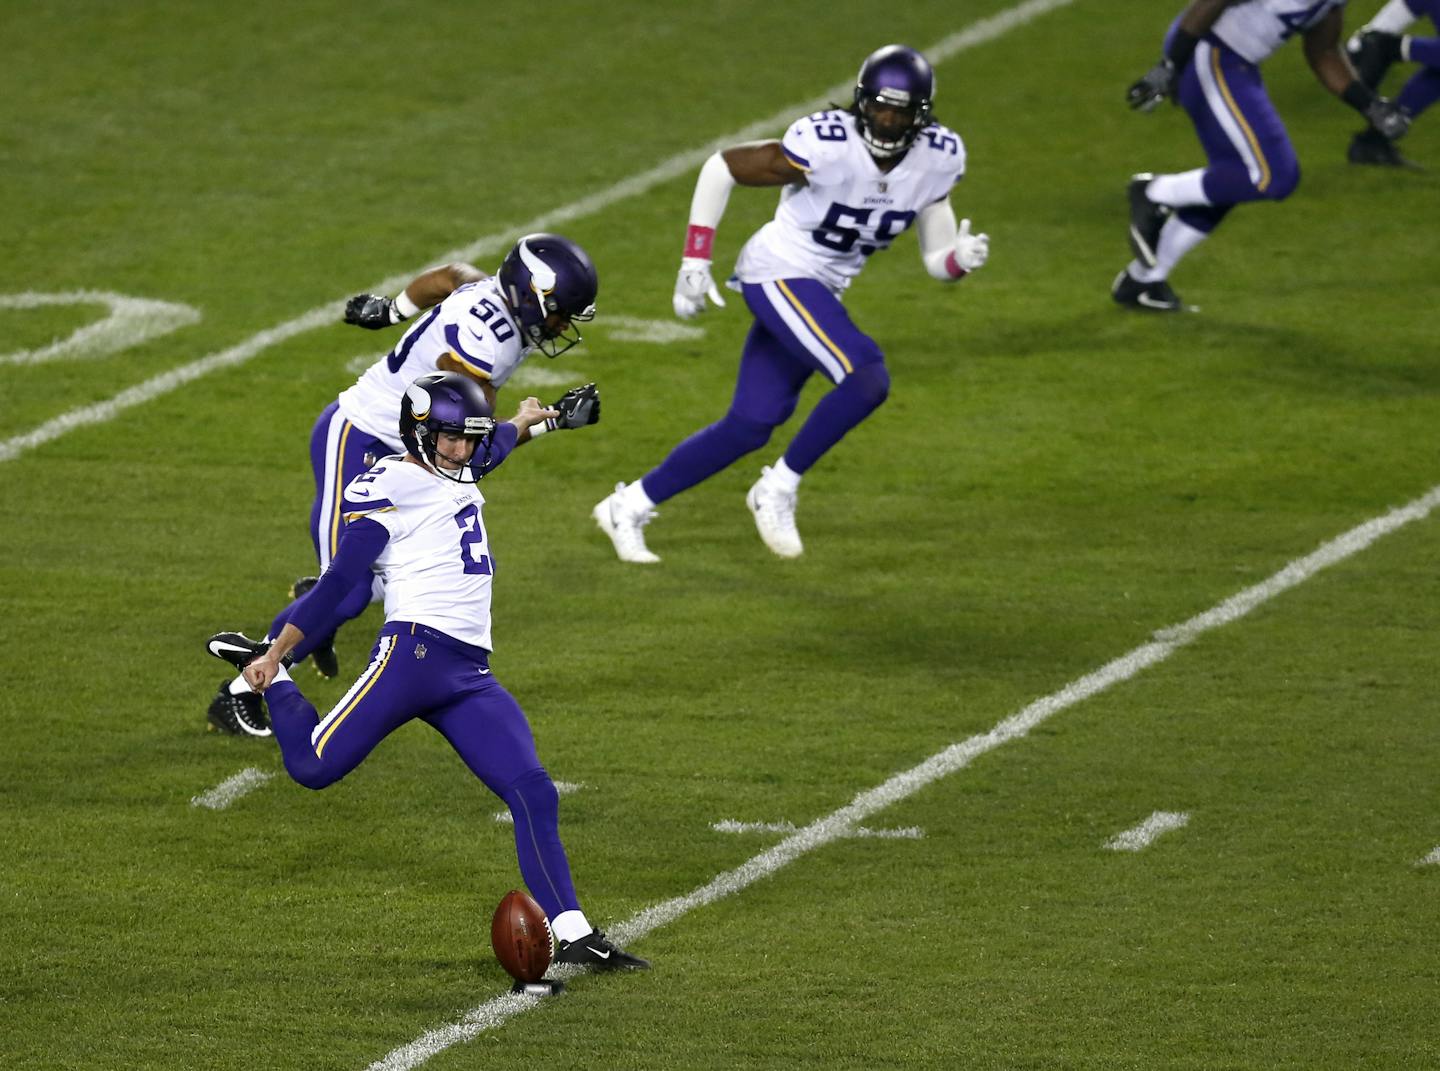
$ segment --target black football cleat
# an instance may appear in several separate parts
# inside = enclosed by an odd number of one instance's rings
[[[208,652],[232,665],[237,671],[242,670],[251,662],[265,653],[270,647],[270,643],[251,640],[242,633],[236,632],[222,632],[211,637],[207,642]],[[290,662],[288,658],[282,660],[288,669]]]
[[[1157,251],[1161,231],[1172,210],[1167,206],[1160,205],[1150,200],[1146,192],[1149,183],[1155,176],[1149,172],[1133,175],[1127,188],[1130,210],[1129,243],[1134,256],[1148,267],[1153,268],[1157,262]]]
[[[1136,280],[1125,269],[1117,277],[1112,287],[1112,296],[1116,303],[1126,307],[1159,312],[1173,312],[1196,311],[1193,307],[1186,307],[1165,280],[1147,283]]]
[[[310,655],[311,664],[317,674],[323,678],[329,679],[337,676],[339,671],[337,654],[334,648],[334,639],[332,635],[323,645],[313,650]],[[290,588],[289,596],[293,601],[308,593],[318,583],[319,577],[309,576],[298,578]]]
[[[1394,142],[1379,131],[1372,127],[1368,127],[1352,138],[1347,154],[1348,162],[1364,165],[1393,167],[1420,171],[1422,167],[1400,154]]]
[[[1346,51],[1359,79],[1372,91],[1377,89],[1391,66],[1400,59],[1401,35],[1372,30],[1363,30],[1352,35],[1346,43]]]
[[[603,932],[596,930],[572,942],[561,941],[553,962],[591,968],[598,971],[623,970],[650,970],[650,962],[626,952],[610,942]]]
[[[239,736],[268,737],[272,735],[269,719],[261,696],[252,692],[235,695],[229,692],[229,681],[223,681],[207,710],[208,731],[217,731]]]

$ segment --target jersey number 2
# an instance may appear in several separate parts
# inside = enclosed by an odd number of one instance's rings
[[[465,574],[479,574],[488,575],[493,573],[490,556],[481,553],[477,555],[473,547],[484,544],[486,537],[481,520],[478,505],[470,504],[454,516],[455,523],[462,531],[460,542],[462,562]]]

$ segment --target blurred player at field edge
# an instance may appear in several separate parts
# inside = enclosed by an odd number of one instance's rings
[[[1121,306],[1165,312],[1183,311],[1185,307],[1168,283],[1169,275],[1184,256],[1207,238],[1235,205],[1256,200],[1284,200],[1296,189],[1300,175],[1299,163],[1288,134],[1264,87],[1258,66],[1294,34],[1302,33],[1305,56],[1317,79],[1391,139],[1401,137],[1409,125],[1408,113],[1376,94],[1354,75],[1341,43],[1344,0],[1193,0],[1169,27],[1161,61],[1127,90],[1130,107],[1148,112],[1166,97],[1178,102],[1190,116],[1208,160],[1208,166],[1176,174],[1136,174],[1129,185],[1131,263],[1115,278],[1111,295]]]
[[[508,805],[514,820],[517,856],[524,881],[550,920],[558,945],[555,961],[600,969],[646,968],[648,963],[619,949],[589,923],[580,907],[558,831],[558,792],[538,756],[528,719],[490,670],[493,560],[483,519],[478,481],[505,460],[523,432],[559,415],[527,397],[509,422],[496,426],[491,403],[476,380],[450,371],[422,375],[405,390],[398,419],[404,454],[383,458],[343,489],[347,523],[329,567],[306,599],[290,608],[273,643],[255,643],[240,633],[219,633],[207,645],[210,652],[240,669],[243,685],[267,696],[286,771],[301,785],[318,790],[335,783],[357,767],[386,736],[418,717],[442,734],[478,778]],[[385,621],[367,667],[334,708],[322,718],[287,675],[289,656],[304,657],[308,638],[332,630],[343,599],[373,574],[385,580]]]
[[[1406,82],[1394,102],[1416,118],[1440,99],[1440,36],[1420,37],[1406,33],[1420,16],[1428,16],[1433,26],[1440,29],[1440,0],[1389,0],[1347,43],[1347,51],[1359,77],[1371,89],[1377,91],[1391,65],[1398,61],[1417,63],[1423,65]],[[1351,163],[1406,167],[1416,166],[1399,153],[1393,140],[1371,125],[1353,137],[1347,155]]]
[[[797,557],[803,549],[794,518],[801,476],[888,396],[890,379],[881,347],[854,325],[840,300],[843,292],[871,257],[916,223],[923,262],[932,277],[952,284],[986,263],[989,237],[971,232],[969,219],[957,226],[948,195],[965,171],[965,150],[958,135],[932,119],[935,78],[925,57],[909,47],[890,45],[871,53],[860,69],[852,108],[821,111],[793,122],[781,140],[741,144],[715,154],[702,167],[693,196],[685,247],[673,298],[675,313],[685,319],[700,314],[708,301],[725,304],[712,278],[713,237],[734,186],[784,187],[774,219],[753,235],[740,253],[733,285],[742,293],[754,319],[742,353],[732,403],[724,417],[679,443],[660,465],[628,485],[622,483],[592,510],[623,562],[658,562],[645,544],[643,530],[657,506],[767,444],[774,429],[791,417],[805,382],[817,371],[835,384],[806,419],[780,459],[766,467],[745,498],[764,543],[779,557]]]

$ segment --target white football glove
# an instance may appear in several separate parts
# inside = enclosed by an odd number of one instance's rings
[[[686,257],[681,262],[673,297],[674,312],[680,319],[693,319],[705,310],[707,298],[717,306],[724,307],[725,303],[711,275],[711,261],[706,259]]]
[[[971,221],[967,218],[962,220],[956,235],[954,256],[958,266],[968,272],[978,269],[987,262],[989,253],[989,240],[987,234],[971,235]]]

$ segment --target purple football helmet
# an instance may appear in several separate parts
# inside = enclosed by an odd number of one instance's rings
[[[582,341],[582,337],[573,324],[593,320],[598,286],[597,273],[588,255],[578,244],[556,234],[536,233],[521,238],[503,260],[499,273],[503,294],[519,321],[524,336],[528,343],[553,358]],[[552,319],[556,317],[566,322],[558,326]]]
[[[481,478],[489,459],[493,433],[496,426],[492,408],[479,384],[475,380],[455,372],[434,372],[419,377],[408,387],[402,399],[400,425],[401,438],[408,452],[436,475],[456,482],[475,483]],[[467,465],[454,470],[444,468],[437,463],[436,452],[441,431],[476,438],[475,452]]]
[[[905,152],[930,122],[935,88],[935,78],[930,64],[919,51],[902,45],[888,45],[877,50],[865,59],[860,69],[854,95],[854,113],[857,118],[861,138],[873,156],[890,157]],[[890,122],[878,125],[874,109],[878,106],[888,106],[909,114],[901,123]]]

